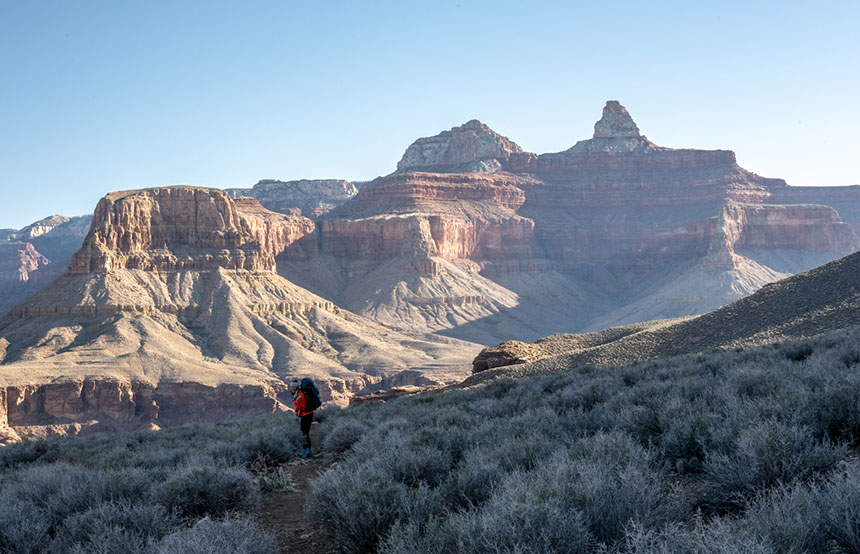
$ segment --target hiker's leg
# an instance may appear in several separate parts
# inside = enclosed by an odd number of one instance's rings
[[[301,417],[301,430],[303,437],[303,449],[311,449],[311,443],[309,434],[313,417],[313,413],[311,413]]]

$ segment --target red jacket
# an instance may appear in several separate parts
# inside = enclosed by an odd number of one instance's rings
[[[307,404],[307,400],[304,392],[299,389],[294,396],[293,399],[295,410],[296,416],[302,416],[307,415],[312,413],[312,411],[306,411],[305,408]]]

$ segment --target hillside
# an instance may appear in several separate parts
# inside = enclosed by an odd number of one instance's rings
[[[474,362],[477,371],[511,363],[538,362],[527,366],[497,370],[499,374],[560,369],[580,364],[616,365],[674,355],[697,353],[716,348],[743,347],[768,344],[794,338],[809,337],[859,324],[860,310],[860,253],[850,255],[809,271],[765,286],[753,295],[701,316],[677,320],[658,321],[583,335],[554,335],[532,345],[518,343],[506,344],[484,350]],[[469,379],[467,384],[485,378],[490,375],[479,374]],[[602,336],[606,340],[594,340]]]
[[[860,430],[860,334],[856,328],[783,344],[665,358],[624,366],[578,365],[553,374],[494,380],[464,389],[450,389],[339,410],[323,409],[312,432],[316,457],[298,461],[299,430],[289,413],[220,425],[198,425],[152,432],[32,442],[0,448],[0,548],[11,551],[48,552],[92,550],[142,554],[219,551],[270,554],[302,547],[361,553],[417,554],[447,552],[500,553],[653,554],[711,552],[854,552],[860,523],[860,467],[855,452]]]

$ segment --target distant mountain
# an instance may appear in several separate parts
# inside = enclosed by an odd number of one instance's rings
[[[741,347],[771,344],[790,339],[810,337],[860,324],[860,253],[855,253],[817,268],[765,286],[752,295],[716,310],[696,317],[647,322],[579,335],[557,334],[540,340],[533,344],[511,341],[484,350],[474,361],[474,370],[478,372],[502,366],[543,360],[536,369],[561,368],[577,364],[619,365],[666,356],[701,352],[716,348]]]
[[[315,232],[318,249],[278,264],[281,275],[355,312],[405,331],[437,333],[487,344],[509,339],[532,340],[551,333],[594,330],[651,319],[701,314],[748,295],[765,284],[827,262],[860,249],[858,234],[833,207],[821,203],[813,186],[797,190],[776,179],[763,178],[738,166],[733,152],[662,148],[643,136],[627,110],[617,101],[608,101],[591,137],[560,153],[535,155],[476,120],[410,144],[394,173],[365,184],[353,198],[320,217]],[[860,222],[860,190],[826,190],[820,196],[837,203],[853,222]]]
[[[0,231],[0,312],[23,300],[58,277],[65,269],[73,253],[79,249],[90,225],[91,216],[69,217],[54,215],[33,223],[19,230],[7,229]]]
[[[256,199],[267,209],[284,214],[301,215],[312,219],[316,219],[353,197],[357,194],[356,183],[344,180],[332,179],[303,180],[283,181],[268,179],[260,181],[250,189],[236,188],[226,190],[233,198],[244,197],[251,197]]]

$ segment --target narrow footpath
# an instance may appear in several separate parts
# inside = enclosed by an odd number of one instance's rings
[[[311,429],[311,437],[315,456],[305,461],[297,457],[287,463],[286,467],[294,484],[294,490],[264,492],[259,517],[261,525],[276,537],[281,553],[305,552],[310,553],[324,553],[333,551],[324,528],[313,527],[304,512],[304,504],[309,495],[310,489],[309,482],[325,470],[332,462],[326,457],[320,446],[319,435],[319,424],[314,423]]]

